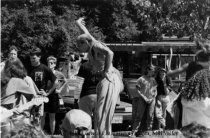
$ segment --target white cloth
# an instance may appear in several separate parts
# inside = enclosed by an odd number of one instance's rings
[[[0,65],[0,71],[2,72],[4,69],[5,65],[5,61],[3,62],[1,62]]]
[[[28,96],[26,97],[29,101],[34,95],[35,97],[33,89],[30,87],[28,85],[23,79],[15,78],[11,78],[6,86],[5,85],[6,89],[4,89],[6,90],[2,89],[1,94],[1,104],[7,104],[16,103],[17,99],[16,95],[14,94],[19,93],[20,93],[25,96]]]
[[[0,123],[4,122],[2,121],[7,121],[8,117],[12,116],[13,114],[14,113],[5,108],[1,106],[0,107]]]
[[[123,89],[123,85],[124,86],[119,72],[117,69],[113,68],[114,71],[110,72],[110,76],[109,79],[113,81],[110,82],[107,78],[103,78],[97,85],[97,90],[96,88],[97,94],[97,102],[96,107],[95,122],[95,133],[97,133],[100,135],[106,135],[104,134],[111,135],[112,133],[112,124],[111,124],[113,117],[115,109],[118,99],[120,93]]]
[[[24,80],[31,89],[33,89],[33,94],[36,95],[40,92],[39,91],[36,85],[32,79],[31,77],[27,76],[24,78]]]
[[[208,128],[210,128],[210,98],[206,97],[208,98],[203,99],[199,101],[199,100],[188,101],[182,98],[181,102],[182,102],[183,107],[182,122],[182,126],[184,126],[188,125],[193,122],[197,122],[197,123],[202,125]]]

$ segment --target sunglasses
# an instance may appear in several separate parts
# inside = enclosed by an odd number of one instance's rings
[[[55,64],[55,62],[49,62],[49,64]]]

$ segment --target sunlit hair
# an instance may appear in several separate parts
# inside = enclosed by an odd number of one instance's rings
[[[93,41],[92,40],[90,36],[86,34],[83,34],[79,36],[78,35],[77,42],[81,43],[85,43],[85,41],[88,41],[89,43]]]
[[[9,49],[9,53],[10,52],[13,50],[18,51],[18,48],[16,46],[12,45]]]
[[[4,72],[5,74],[3,75],[7,76],[3,79],[5,79],[4,82],[8,82],[11,78],[15,77],[16,78],[20,78],[22,79],[26,77],[27,73],[27,72],[24,66],[20,60],[18,59],[14,61],[12,61],[8,60],[5,64]]]
[[[56,58],[53,56],[49,56],[47,59],[48,63],[51,59],[52,60],[55,62],[57,62],[57,58]]]

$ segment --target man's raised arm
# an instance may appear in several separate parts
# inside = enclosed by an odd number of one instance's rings
[[[85,26],[85,22],[83,17],[80,17],[76,22],[77,25],[83,33],[87,35],[93,40],[95,40],[95,39],[89,32]]]

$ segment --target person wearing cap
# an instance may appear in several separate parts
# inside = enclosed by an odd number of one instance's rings
[[[180,95],[176,102],[178,103],[180,112],[178,117],[179,122],[182,124],[178,123],[179,127],[185,126],[193,122],[194,121],[209,128],[210,128],[210,98],[209,100],[210,82],[210,46],[209,42],[205,43],[207,42],[196,41],[197,48],[201,48],[196,52],[196,60],[189,63],[184,64],[181,68],[174,70],[170,70],[166,75],[171,76],[186,72],[186,80],[184,84],[184,86],[181,90]]]
[[[57,93],[61,92],[59,90],[65,82],[65,78],[63,74],[59,71],[55,70],[55,69],[57,62],[57,58],[56,58],[53,56],[49,56],[47,59],[48,66],[54,74],[55,75],[57,79],[56,88],[48,97],[49,99],[49,103],[48,101],[46,110],[49,114],[49,122],[51,133],[52,134],[54,134],[56,122],[55,117],[56,113],[60,112],[59,111],[59,101],[63,99],[59,98],[59,94]],[[48,81],[48,87],[52,86],[51,81]]]
[[[155,67],[152,65],[148,65],[145,69],[145,71],[143,75],[139,78],[137,80],[136,86],[136,90],[139,95],[139,96],[134,98],[133,100],[132,107],[133,105],[132,118],[132,131],[130,136],[135,136],[137,132],[140,132],[140,127],[144,113],[147,112],[146,129],[147,130],[152,130],[153,121],[155,105],[156,98],[157,92],[157,88],[156,90],[157,84],[154,77],[155,73]]]
[[[52,70],[45,65],[40,62],[41,56],[41,49],[37,47],[36,47],[30,51],[30,59],[32,67],[30,71],[29,72],[31,78],[32,78],[40,92],[41,92],[43,96],[47,96],[48,97],[53,93],[56,88],[56,77],[53,73]],[[44,113],[41,113],[41,126],[43,130],[45,123],[45,119],[46,113],[47,113],[49,109],[47,105],[48,104],[44,104]],[[50,87],[47,85],[49,81],[51,82],[51,86]]]
[[[84,134],[90,132],[92,127],[92,123],[91,116],[85,112],[79,109],[73,109],[66,113],[66,114],[62,122],[61,127],[61,133],[63,136],[63,138],[69,138],[78,137],[78,135],[82,133]]]

